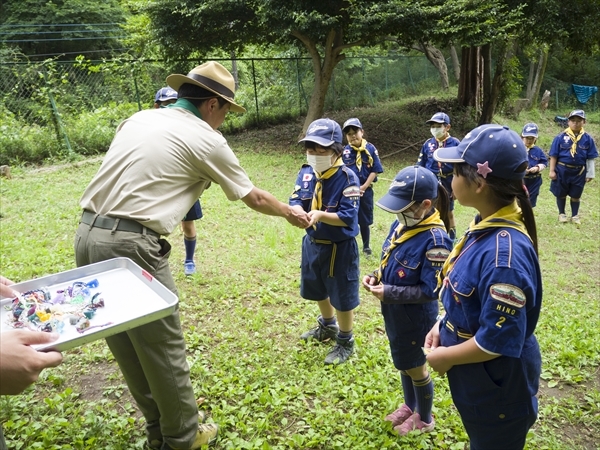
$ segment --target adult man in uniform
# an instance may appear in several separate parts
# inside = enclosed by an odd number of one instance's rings
[[[121,123],[99,170],[86,189],[80,201],[83,213],[75,239],[76,264],[81,266],[116,257],[129,257],[176,293],[176,288],[168,263],[170,245],[162,236],[170,234],[203,191],[213,182],[221,187],[230,201],[241,199],[249,207],[263,214],[283,217],[296,227],[305,228],[310,224],[307,215],[279,201],[271,194],[254,186],[218,129],[223,122],[228,111],[245,112],[244,108],[234,102],[235,83],[231,74],[220,63],[208,62],[193,69],[187,76],[174,74],[167,77],[167,84],[178,92],[178,102],[165,108],[140,111]],[[216,439],[217,428],[215,424],[198,424],[199,416],[186,359],[185,344],[177,310],[171,316],[107,338],[107,342],[120,367],[131,392],[147,423],[148,446],[153,449],[195,449]]]

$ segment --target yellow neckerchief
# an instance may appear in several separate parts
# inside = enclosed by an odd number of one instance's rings
[[[583,128],[582,128],[577,136],[575,136],[574,132],[569,128],[568,128],[563,132],[565,133],[570,137],[573,142],[570,152],[571,155],[574,159],[576,152],[577,148],[577,144],[579,141],[583,136],[585,132]]]
[[[336,173],[340,167],[341,167],[345,164],[342,161],[341,157],[338,157],[332,166],[328,169],[321,175],[315,172],[317,177],[316,178],[316,183],[313,197],[312,199],[311,210],[321,210],[322,206],[322,180],[328,179]]]
[[[359,172],[361,172],[360,171],[362,167],[362,162],[363,162],[361,153],[364,152],[367,154],[368,158],[369,165],[373,166],[373,159],[371,155],[367,150],[366,147],[367,141],[364,139],[362,139],[360,147],[356,147],[350,144],[352,149],[353,149],[357,152],[356,159],[356,166]]]
[[[384,268],[386,267],[392,251],[400,244],[408,240],[418,234],[429,230],[433,228],[441,228],[445,229],[445,224],[441,219],[438,211],[434,209],[434,213],[424,219],[415,227],[403,233],[403,231],[406,227],[400,223],[396,228],[391,238],[390,246],[385,251],[381,259],[380,265],[373,275],[377,280],[378,283],[382,276]]]
[[[451,137],[449,133],[447,133],[447,136],[441,140],[438,140],[438,139],[434,137],[438,145],[438,148],[442,148],[445,147],[444,142],[450,138]]]
[[[500,209],[493,214],[476,223],[477,216],[471,223],[467,231],[455,246],[443,266],[438,276],[437,290],[441,287],[445,277],[449,274],[460,254],[470,233],[477,231],[494,228],[511,228],[519,231],[531,239],[523,222],[523,218],[521,209],[517,204],[516,199],[512,203]]]

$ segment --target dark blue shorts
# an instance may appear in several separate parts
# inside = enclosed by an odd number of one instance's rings
[[[192,221],[200,219],[204,216],[203,215],[201,207],[199,200],[197,200],[192,207],[184,217],[181,221]]]
[[[525,444],[527,433],[537,418],[538,404],[536,395],[538,389],[541,370],[541,358],[538,344],[534,336],[530,336],[525,343],[520,359],[502,356],[486,362],[453,366],[447,373],[453,401],[461,416],[462,421],[469,436],[472,450],[522,450]],[[465,341],[443,327],[440,331],[440,344],[446,346],[458,344]]]
[[[300,295],[305,299],[319,301],[329,298],[332,305],[338,311],[350,311],[354,309],[360,304],[359,295],[359,254],[357,242],[354,238],[331,244],[321,244],[313,242],[310,236],[304,235],[302,249]]]
[[[558,164],[557,163],[555,170],[557,175],[557,179],[551,181],[550,190],[555,196],[560,198],[568,196],[572,198],[580,198],[583,192],[585,185],[585,179],[586,173],[585,166],[581,166],[581,168],[571,168]]]
[[[532,207],[535,207],[537,202],[537,197],[539,196],[540,188],[542,184],[542,176],[531,178],[524,178],[524,182],[529,194],[530,204],[531,202]]]
[[[372,187],[369,187],[363,194],[360,198],[360,202],[358,214],[358,223],[360,227],[369,226],[373,224],[374,211],[374,193]]]
[[[381,310],[384,320],[393,362],[396,370],[407,370],[422,366],[426,361],[422,348],[427,334],[435,324],[438,311],[438,301],[434,301],[424,304],[381,304]]]
[[[452,188],[451,183],[452,185],[453,174],[448,175],[444,177],[440,176],[438,178],[443,187],[445,188],[448,194],[450,200],[449,203],[449,211],[453,211],[454,209],[454,201]]]

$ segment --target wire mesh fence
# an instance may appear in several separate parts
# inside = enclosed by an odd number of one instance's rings
[[[42,62],[2,61],[0,65],[0,126],[1,136],[0,163],[6,163],[8,152],[12,159],[28,160],[32,154],[40,151],[33,144],[43,138],[48,148],[40,156],[75,152],[85,154],[102,153],[108,146],[117,124],[135,111],[152,107],[155,92],[165,85],[165,77],[174,70],[165,69],[164,61],[91,61],[81,57],[71,62],[49,60]],[[243,115],[229,114],[222,128],[226,131],[259,124],[277,123],[283,120],[304,115],[307,110],[314,83],[312,63],[309,58],[243,58],[218,60],[237,77],[236,102],[245,106],[248,112]],[[425,56],[375,56],[347,57],[337,65],[325,98],[325,111],[339,110],[372,105],[382,101],[398,99],[438,90],[440,86],[439,74]],[[554,92],[549,105],[550,109],[568,109],[577,104],[576,98],[569,94],[569,85],[563,83]],[[180,68],[179,73],[185,73],[202,61],[178,61],[171,66]],[[26,134],[32,144],[29,150],[16,141]]]

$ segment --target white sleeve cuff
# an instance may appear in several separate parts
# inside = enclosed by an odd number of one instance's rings
[[[477,341],[476,337],[473,337],[474,340],[479,349],[486,353],[490,355],[497,356],[501,356],[501,354],[499,353],[492,352],[486,349],[480,345]]]

